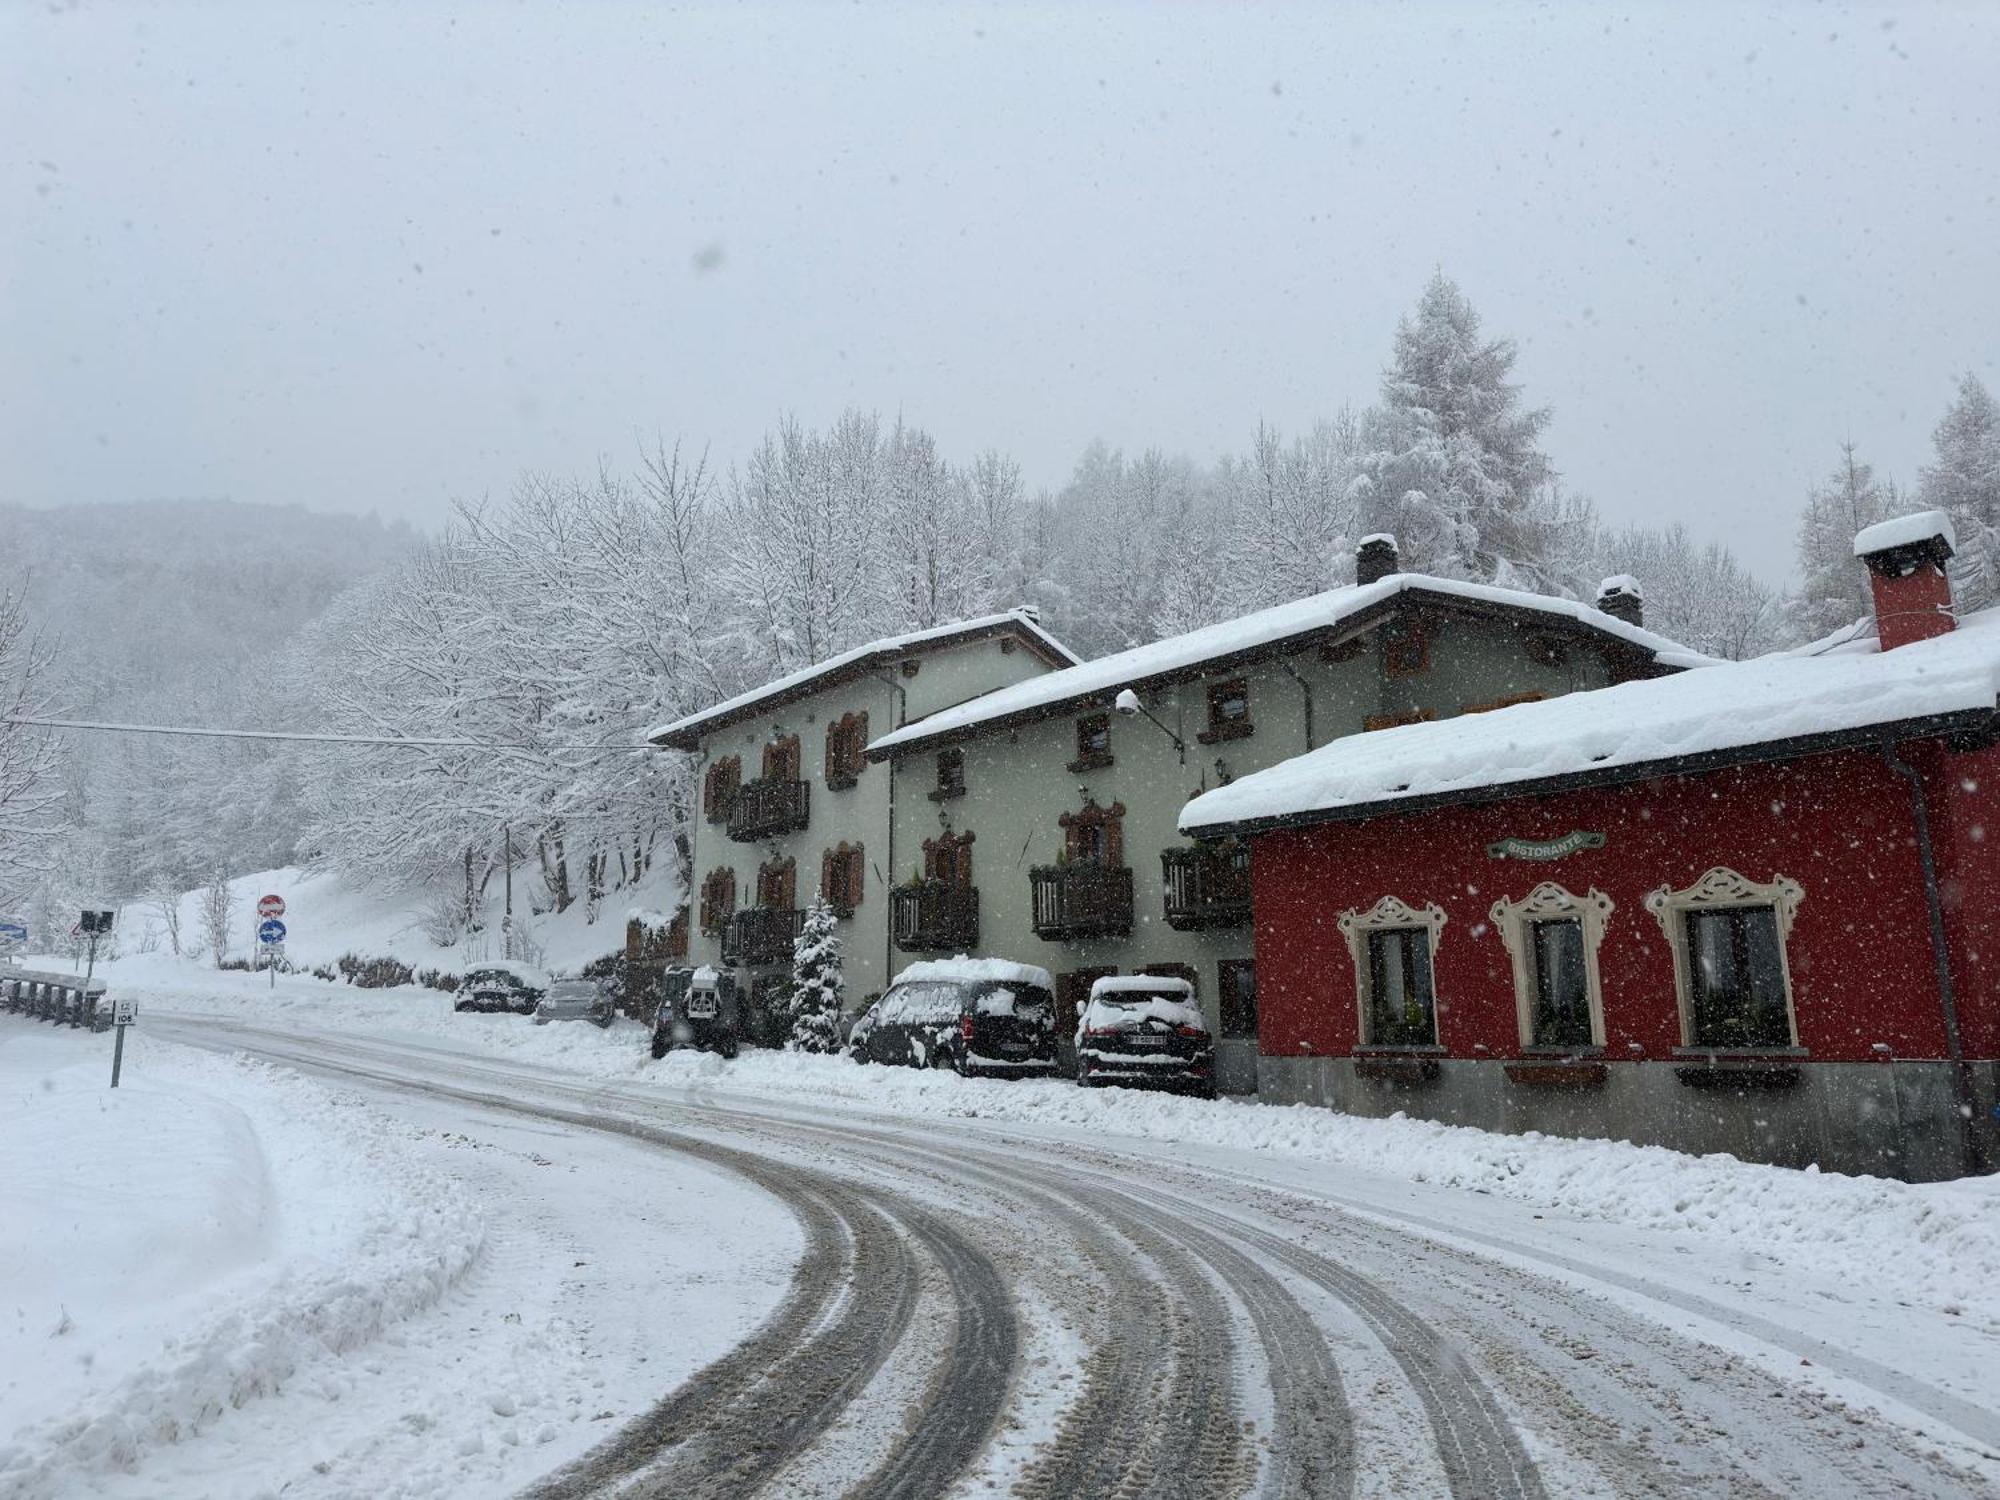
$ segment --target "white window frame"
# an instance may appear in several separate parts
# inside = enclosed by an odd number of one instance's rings
[[[1443,1046],[1443,1004],[1437,981],[1436,963],[1447,915],[1434,901],[1421,908],[1414,908],[1393,895],[1385,895],[1367,912],[1351,909],[1342,913],[1337,924],[1348,945],[1354,968],[1358,1039],[1360,1047],[1397,1046],[1375,1042],[1369,1034],[1370,984],[1368,935],[1375,930],[1413,928],[1427,928],[1430,953],[1434,1026],[1433,1045]]]
[[[1518,901],[1504,896],[1492,904],[1489,914],[1512,961],[1520,1045],[1525,1049],[1549,1050],[1536,1042],[1533,1033],[1534,1009],[1537,990],[1531,929],[1538,922],[1557,920],[1578,920],[1582,930],[1591,1047],[1602,1048],[1606,1043],[1598,952],[1615,904],[1609,896],[1594,887],[1581,897],[1554,881],[1543,881]]]
[[[1789,940],[1796,911],[1806,894],[1800,882],[1778,873],[1767,883],[1756,883],[1729,867],[1716,866],[1711,868],[1691,885],[1677,890],[1664,884],[1646,895],[1643,905],[1658,919],[1672,955],[1682,1049],[1719,1050],[1694,1041],[1691,973],[1686,934],[1686,914],[1693,911],[1765,907],[1772,908],[1779,938],[1780,964],[1791,1049],[1800,1046],[1793,982],[1789,967]]]

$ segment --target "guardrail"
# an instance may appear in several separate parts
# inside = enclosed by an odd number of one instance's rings
[[[11,968],[0,964],[0,1011],[24,1015],[37,1020],[97,1031],[111,1028],[113,1011],[105,1001],[106,983],[100,979],[82,980],[79,976]]]

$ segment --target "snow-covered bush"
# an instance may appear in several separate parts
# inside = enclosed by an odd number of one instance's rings
[[[787,1012],[789,1034],[785,1044],[788,1050],[821,1053],[835,1052],[840,1044],[839,1022],[844,987],[842,945],[836,931],[836,916],[824,897],[816,898],[806,912],[802,930],[794,945],[793,981]]]

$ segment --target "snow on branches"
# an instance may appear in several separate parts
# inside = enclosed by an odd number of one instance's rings
[[[839,1049],[843,987],[843,945],[837,934],[835,912],[823,897],[817,897],[807,909],[800,934],[795,941],[792,985],[787,1004],[788,1032],[787,1050],[828,1054]]]

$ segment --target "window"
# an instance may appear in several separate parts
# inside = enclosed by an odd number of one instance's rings
[[[1099,978],[1114,976],[1119,971],[1114,967],[1095,967],[1064,972],[1056,976],[1056,1035],[1060,1041],[1067,1042],[1074,1038],[1079,1016],[1087,1001],[1092,984]]]
[[[1694,885],[1678,891],[1663,886],[1646,896],[1645,904],[1661,923],[1672,950],[1685,1047],[1757,1050],[1790,1049],[1797,1045],[1797,1024],[1786,947],[1795,913],[1805,894],[1800,884],[1782,875],[1765,884],[1752,882],[1732,869],[1711,868]]]
[[[1366,912],[1351,910],[1342,913],[1337,924],[1348,944],[1354,964],[1360,1043],[1364,1047],[1433,1047],[1439,1044],[1433,962],[1447,914],[1435,903],[1417,909],[1393,896],[1385,896]]]
[[[932,801],[940,801],[963,796],[966,790],[963,749],[953,747],[939,751],[936,758],[936,787],[929,795]]]
[[[1109,716],[1105,714],[1093,714],[1081,717],[1076,723],[1076,757],[1067,768],[1073,773],[1108,767],[1114,763],[1110,747],[1110,727]]]
[[[1125,810],[1121,802],[1104,809],[1091,801],[1079,812],[1062,814],[1058,821],[1065,834],[1065,851],[1070,863],[1117,868],[1123,864],[1122,819]]]
[[[1220,1034],[1223,1039],[1255,1039],[1258,1030],[1254,960],[1249,959],[1220,960],[1217,966]]]
[[[1787,1005],[1783,955],[1774,908],[1761,906],[1715,911],[1690,911],[1685,916],[1691,987],[1691,1045],[1728,1048],[1789,1047],[1793,1041]]]
[[[1436,720],[1435,710],[1423,709],[1399,714],[1373,714],[1364,717],[1364,732],[1398,727],[1404,725]]]
[[[864,752],[868,737],[868,716],[864,711],[847,714],[828,725],[825,738],[824,777],[826,785],[832,790],[843,790],[854,786],[865,765]]]
[[[774,910],[792,910],[796,905],[796,862],[791,856],[781,860],[768,862],[760,866],[757,879],[757,906]]]
[[[739,757],[729,756],[718,760],[709,767],[704,779],[703,803],[705,816],[711,822],[721,822],[727,819],[734,804],[741,780],[741,762]]]
[[[727,926],[734,913],[736,898],[736,878],[733,869],[721,868],[711,872],[703,883],[700,908],[700,924],[703,934],[715,935]]]
[[[1432,967],[1428,931],[1421,927],[1374,930],[1369,935],[1369,985],[1367,1019],[1367,1042],[1374,1045],[1435,1045],[1437,1035]]]
[[[1254,730],[1250,715],[1250,701],[1246,679],[1233,679],[1209,686],[1207,693],[1208,727],[1196,737],[1204,745],[1248,737]]]
[[[923,879],[968,888],[972,883],[972,845],[975,835],[969,831],[961,834],[945,834],[923,843]]]
[[[863,900],[865,885],[865,861],[862,846],[843,843],[823,853],[820,895],[841,916],[850,916]]]
[[[762,778],[767,781],[789,782],[800,780],[800,747],[798,735],[773,738],[763,749]]]
[[[1407,622],[1386,634],[1384,649],[1384,670],[1387,677],[1396,678],[1418,675],[1428,670],[1431,663],[1431,644],[1429,629],[1419,622]]]
[[[1614,902],[1595,887],[1580,897],[1554,882],[1542,882],[1519,901],[1503,897],[1490,907],[1491,917],[1512,960],[1521,1045],[1525,1048],[1574,1049],[1601,1047],[1605,1039],[1597,954]]]

